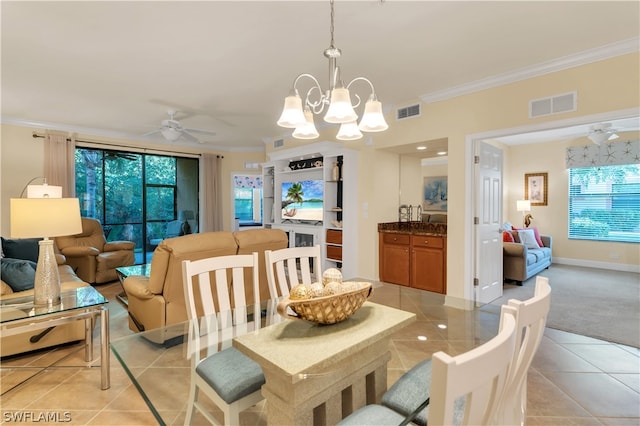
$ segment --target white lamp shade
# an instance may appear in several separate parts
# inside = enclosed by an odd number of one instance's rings
[[[173,128],[169,127],[165,127],[160,130],[160,131],[164,138],[168,140],[169,141],[176,141],[181,137],[182,133],[182,132]]]
[[[45,183],[46,184],[40,185],[27,185],[27,198],[62,198],[62,186],[49,185]]]
[[[78,198],[20,198],[10,200],[10,229],[12,238],[37,238],[62,236],[78,234],[82,232],[79,202]]]
[[[358,117],[353,108],[348,89],[344,88],[333,88],[331,95],[331,101],[328,110],[324,117],[324,120],[329,123],[336,123],[341,124],[356,121]]]
[[[530,211],[531,209],[531,204],[530,200],[517,200],[517,211],[523,212],[526,211]]]
[[[361,139],[363,136],[358,127],[356,120],[351,122],[347,123],[341,125],[336,137],[338,140],[342,140],[349,141]]]
[[[388,125],[385,120],[382,111],[382,103],[376,100],[370,100],[366,102],[365,107],[364,114],[360,122],[359,127],[360,130],[366,132],[380,132],[388,129]]]
[[[302,101],[300,97],[297,95],[292,95],[285,98],[283,110],[280,117],[277,122],[279,126],[287,128],[295,128],[304,123],[305,123],[305,118],[302,107]]]
[[[315,126],[312,112],[308,109],[305,109],[304,114],[305,118],[305,122],[297,127],[292,134],[294,138],[301,139],[313,139],[318,138],[319,134]]]

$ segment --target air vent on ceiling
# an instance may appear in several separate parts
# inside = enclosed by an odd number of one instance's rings
[[[280,140],[275,140],[273,143],[273,147],[275,148],[279,148],[283,146],[284,146],[284,140],[282,139],[278,139]]]
[[[406,107],[397,109],[397,120],[400,120],[420,115],[420,104],[417,104]]]
[[[529,118],[533,118],[550,115],[574,111],[577,109],[577,92],[571,92],[569,93],[561,94],[545,98],[537,99],[529,101]]]

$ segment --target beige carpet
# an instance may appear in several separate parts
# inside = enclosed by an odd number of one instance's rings
[[[640,348],[640,274],[634,273],[554,264],[549,269],[542,271],[539,275],[548,277],[552,288],[551,299],[551,306],[547,321],[547,327]],[[525,300],[533,295],[535,283],[535,276],[518,286],[505,284],[503,296],[491,304],[500,306],[509,299]]]

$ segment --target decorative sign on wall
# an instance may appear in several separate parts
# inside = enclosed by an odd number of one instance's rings
[[[424,191],[423,210],[424,212],[433,211],[447,211],[448,183],[447,175],[440,177],[424,177]]]
[[[291,171],[298,170],[307,169],[321,167],[323,166],[323,157],[316,157],[318,158],[313,158],[301,160],[293,161],[289,162],[289,167]]]

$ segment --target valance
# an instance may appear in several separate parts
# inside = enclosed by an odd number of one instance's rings
[[[635,164],[640,163],[640,140],[629,140],[625,141],[606,142],[600,145],[592,144],[581,146],[569,147],[566,151],[566,168],[572,168],[606,166],[616,165]]]
[[[262,188],[262,176],[252,176],[236,175],[234,178],[234,188]]]

